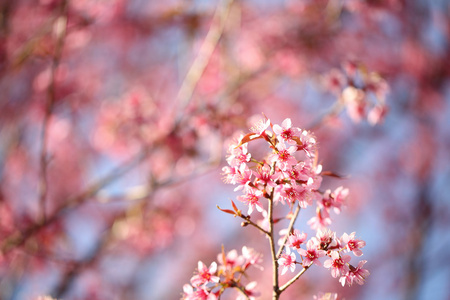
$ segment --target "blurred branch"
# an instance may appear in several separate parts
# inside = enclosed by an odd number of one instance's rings
[[[62,205],[53,212],[53,214],[44,220],[41,220],[22,231],[18,230],[9,235],[2,242],[0,248],[1,253],[8,253],[16,247],[23,245],[26,240],[38,232],[43,228],[51,224],[60,218],[61,215],[65,213],[68,209],[76,207],[87,201],[91,197],[95,195],[100,189],[116,180],[134,168],[147,157],[148,153],[147,151],[143,151],[137,155],[128,161],[127,161],[115,168],[108,174],[96,182],[92,184],[79,194],[64,201]]]
[[[56,99],[55,84],[55,80],[57,69],[60,63],[63,48],[67,29],[67,17],[68,1],[66,0],[62,2],[60,16],[55,20],[53,28],[57,39],[56,43],[55,52],[52,59],[50,81],[47,91],[47,102],[45,108],[44,117],[42,127],[41,138],[40,161],[40,175],[39,198],[39,204],[41,212],[41,217],[45,222],[46,214],[46,201],[48,189],[47,174],[47,151],[48,153],[47,144],[49,124]]]
[[[177,114],[176,124],[179,124],[183,116],[183,114],[191,99],[195,89],[203,73],[206,68],[213,53],[223,33],[225,25],[233,0],[223,0],[221,4],[218,7],[214,15],[211,26],[194,61],[188,71],[177,94],[176,101],[180,105],[177,109],[179,113]]]
[[[143,199],[151,195],[156,189],[161,188],[168,186],[172,186],[183,183],[196,177],[203,175],[216,169],[220,162],[212,160],[196,167],[195,171],[183,176],[175,177],[177,176],[169,176],[169,178],[158,182],[153,179],[149,184],[138,185],[131,187],[127,189],[121,194],[109,195],[104,191],[100,190],[98,194],[99,202],[104,203],[109,203],[113,202],[126,200],[127,201],[135,201]]]
[[[54,290],[52,294],[58,299],[62,299],[74,282],[77,277],[83,269],[88,268],[92,266],[101,258],[104,253],[104,251],[108,245],[112,234],[112,227],[114,223],[118,220],[126,218],[128,216],[124,213],[120,213],[120,215],[117,215],[111,218],[109,223],[106,227],[106,232],[102,233],[102,235],[94,248],[89,255],[85,258],[68,265],[64,273],[60,277],[61,279],[59,284]]]
[[[341,100],[342,99],[338,99],[329,109],[329,110],[315,120],[308,126],[307,125],[307,130],[312,131],[316,130],[327,122],[334,117],[340,114],[343,110],[345,106],[344,105]]]

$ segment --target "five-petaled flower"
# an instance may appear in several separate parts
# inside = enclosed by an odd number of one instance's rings
[[[302,232],[302,233],[296,229],[295,229],[292,234],[289,235],[287,243],[288,246],[298,250],[301,249],[299,245],[303,244],[307,237],[307,234]]]
[[[217,263],[215,262],[211,263],[210,267],[208,268],[203,262],[199,261],[198,264],[198,274],[193,276],[191,279],[191,283],[194,287],[198,287],[202,285],[204,285],[210,282],[219,282],[220,278],[219,277],[214,275],[216,273],[217,269]]]
[[[183,299],[190,300],[217,300],[217,296],[214,294],[203,288],[194,289],[194,287],[188,284],[183,285],[184,296],[183,294]]]
[[[324,256],[325,255],[325,251],[320,249],[318,249],[318,245],[315,243],[313,239],[309,239],[306,245],[307,246],[307,250],[301,248],[297,251],[304,257],[303,262],[303,266],[307,266],[313,263],[319,266],[322,266],[322,263],[318,260],[319,258]]]
[[[249,162],[251,158],[251,154],[249,152],[248,154],[247,144],[244,144],[237,147],[235,145],[231,145],[229,149],[230,155],[227,159],[226,159],[230,166],[234,167],[238,167],[242,164]]]
[[[270,120],[268,119],[260,119],[260,120],[253,124],[254,125],[250,128],[250,132],[254,133],[259,136],[265,134],[265,130],[270,126]]]
[[[298,136],[301,132],[299,128],[295,127],[292,127],[292,123],[290,118],[286,118],[282,123],[280,127],[277,123],[273,126],[273,130],[280,142],[285,141],[289,144],[295,145],[297,143],[293,138]]]
[[[289,247],[286,247],[286,252],[282,254],[280,258],[278,260],[278,264],[283,268],[281,272],[281,275],[284,275],[287,271],[289,268],[291,272],[294,272],[296,267],[296,257],[293,251],[292,253]]]
[[[239,200],[244,203],[248,205],[248,212],[246,212],[250,215],[253,212],[255,208],[261,213],[264,209],[259,199],[263,196],[263,192],[257,189],[251,187],[247,187],[249,188],[246,188],[246,194],[238,197]]]
[[[297,163],[297,161],[293,155],[297,150],[296,146],[291,146],[287,149],[284,143],[278,143],[276,147],[277,149],[276,153],[274,153],[268,157],[268,159],[271,163],[276,162],[278,168],[279,168],[283,171],[287,170],[287,168]]]
[[[365,278],[370,275],[369,271],[365,269],[362,268],[363,266],[366,262],[366,260],[363,260],[359,262],[357,267],[356,268],[350,265],[348,274],[347,274],[339,279],[339,282],[344,286],[346,282],[348,286],[350,286],[355,282],[360,285],[363,285],[365,281]]]
[[[352,253],[356,256],[363,256],[363,252],[359,249],[366,245],[366,242],[355,238],[355,232],[353,232],[349,235],[345,232],[341,238],[342,243],[346,245],[345,249],[349,252],[354,252]]]
[[[238,300],[255,300],[256,298],[256,297],[260,296],[260,292],[254,290],[258,282],[254,281],[249,283],[244,287],[244,291],[245,295],[241,294],[235,299]]]
[[[341,275],[345,275],[349,271],[348,262],[350,261],[351,257],[347,255],[340,256],[339,252],[335,251],[331,251],[331,259],[326,260],[324,263],[324,267],[327,268],[331,268],[331,273],[334,278],[336,278]]]

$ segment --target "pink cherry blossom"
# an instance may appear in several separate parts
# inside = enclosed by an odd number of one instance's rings
[[[340,70],[336,69],[331,69],[324,77],[323,83],[324,83],[326,89],[336,94],[339,94],[346,83],[346,78],[344,75]]]
[[[289,268],[291,272],[294,272],[296,267],[296,257],[294,253],[292,252],[291,251],[289,247],[286,247],[286,252],[282,254],[280,258],[278,259],[278,263],[280,267],[284,267],[283,268],[281,272],[281,275],[284,275],[287,271]]]
[[[350,286],[355,282],[360,285],[364,284],[365,280],[370,274],[370,272],[366,269],[362,269],[363,266],[366,262],[366,260],[361,260],[356,268],[350,265],[348,274],[347,274],[339,279],[339,282],[344,286],[346,282],[348,286]]]
[[[254,123],[250,129],[250,132],[254,133],[260,136],[261,136],[270,125],[270,119],[261,119]]]
[[[330,225],[331,223],[331,219],[329,218],[329,214],[324,210],[318,209],[316,212],[316,216],[311,218],[307,223],[312,229],[316,230],[320,230],[324,229]]]
[[[337,188],[336,188],[332,194],[332,196],[334,199],[334,205],[335,207],[341,209],[339,208],[343,205],[345,205],[346,199],[348,197],[349,191],[346,187],[345,189],[341,186]]]
[[[250,184],[252,175],[253,174],[252,172],[246,164],[241,164],[238,171],[235,175],[235,183],[238,184],[240,184],[233,190],[235,191],[243,189],[245,187],[246,187]]]
[[[193,276],[191,279],[191,283],[194,287],[198,287],[202,285],[204,285],[210,282],[219,282],[220,278],[214,275],[217,270],[217,263],[215,262],[211,263],[210,267],[208,268],[203,262],[199,261],[198,264],[198,274]]]
[[[256,287],[257,283],[256,281],[252,281],[245,286],[244,291],[245,295],[241,294],[240,293],[236,299],[237,300],[255,300],[257,296],[258,297],[259,297],[261,293],[257,291],[255,291],[255,287]]]
[[[289,235],[287,243],[287,246],[291,247],[298,250],[298,249],[302,249],[300,247],[300,245],[304,243],[307,237],[307,234],[299,231],[300,230],[295,229],[291,235]]]
[[[325,251],[319,249],[317,244],[315,243],[313,239],[308,240],[308,241],[306,245],[307,246],[307,250],[302,249],[298,249],[298,252],[304,257],[303,262],[303,266],[307,266],[312,263],[316,264],[316,265],[320,266],[323,264],[317,259],[324,256],[325,255]]]
[[[318,203],[319,207],[322,208],[327,211],[328,214],[329,210],[333,209],[336,214],[339,214],[341,206],[345,197],[341,191],[342,187],[341,187],[337,189],[338,193],[336,198],[334,193],[332,194],[330,189],[326,190]],[[348,192],[347,188],[344,192]]]
[[[298,150],[303,150],[308,156],[309,157],[315,157],[316,147],[316,140],[314,136],[309,132],[305,130],[299,136],[301,144],[298,146]]]
[[[345,246],[346,251],[351,252],[356,256],[363,256],[363,252],[359,249],[362,248],[366,245],[366,242],[362,240],[356,239],[355,238],[355,232],[353,232],[349,235],[345,232],[341,238],[342,243],[347,246]]]
[[[334,278],[336,278],[341,275],[345,275],[349,271],[348,262],[350,261],[351,257],[347,255],[340,256],[339,252],[335,251],[331,251],[331,259],[326,260],[324,263],[324,267],[329,269],[330,267],[331,269],[331,273]]]
[[[205,289],[201,288],[195,289],[190,285],[186,283],[183,287],[184,294],[183,295],[183,299],[188,300],[217,300],[217,298],[215,294],[210,292]]]
[[[356,123],[360,122],[365,116],[366,110],[367,105],[365,99],[366,95],[363,91],[352,86],[347,86],[343,91],[341,95],[343,101],[346,105],[347,111],[350,118]]]
[[[223,270],[227,268],[233,268],[234,266],[242,264],[243,259],[242,257],[238,255],[237,251],[234,249],[227,253],[224,260],[222,253],[218,254],[217,261],[218,261],[220,265],[220,269]]]
[[[246,189],[246,194],[238,197],[238,201],[239,200],[249,206],[247,213],[250,215],[253,212],[255,208],[261,213],[264,209],[259,199],[263,196],[263,192],[257,189],[250,187]]]
[[[262,220],[258,220],[257,224],[263,229],[267,231],[271,230],[270,229],[270,222],[268,218],[268,212],[265,210],[263,210],[262,213],[263,218]]]
[[[224,175],[223,179],[226,184],[235,184],[236,182],[236,175],[238,174],[238,170],[236,167],[232,167],[226,166],[222,168],[222,175]]]
[[[369,75],[366,82],[366,89],[371,92],[374,93],[377,98],[378,101],[383,102],[384,102],[389,91],[389,86],[386,81],[379,76],[380,75],[374,72],[373,72],[369,74]]]
[[[288,203],[292,204],[295,203],[296,200],[300,200],[301,196],[302,196],[303,190],[302,186],[295,184],[292,185],[286,184],[282,185],[279,185],[275,190],[279,193],[279,197],[281,197],[281,203],[282,201],[284,204],[285,199]]]
[[[274,187],[276,186],[275,180],[279,177],[279,174],[277,173],[272,174],[272,172],[270,166],[266,164],[265,163],[262,167],[258,165],[257,172],[254,173],[256,178],[258,179],[257,182],[265,186]]]
[[[338,300],[338,294],[336,293],[318,293],[318,294],[313,296],[313,299],[316,300]]]
[[[264,268],[258,264],[262,263],[262,255],[254,250],[254,249],[243,246],[242,251],[242,257],[244,261],[242,269],[244,270],[253,265],[254,266],[262,270]]]
[[[269,161],[273,163],[273,162],[277,162],[277,167],[284,171],[289,167],[296,164],[297,160],[291,155],[296,152],[297,148],[295,146],[291,146],[287,149],[284,143],[278,143],[276,147],[277,149],[277,153],[271,154],[268,158]]]
[[[284,242],[284,238],[288,233],[289,235],[288,228],[284,228],[279,231],[279,235],[280,237],[278,241],[278,245],[281,246],[283,245],[285,241]]]
[[[310,178],[311,170],[311,165],[302,161],[297,164],[293,166],[285,172],[283,172],[287,178],[289,178],[294,181],[306,181]]]
[[[329,229],[325,229],[321,230],[317,230],[316,237],[311,238],[320,246],[321,249],[327,249],[332,248],[338,246],[338,241],[336,237],[336,233],[332,231]]]
[[[327,210],[328,210],[332,207],[333,203],[333,198],[330,197],[331,191],[329,189],[325,191],[322,198],[321,199],[318,203],[319,207],[323,208]]]
[[[370,125],[371,124],[373,126],[382,122],[385,117],[385,116],[387,113],[387,107],[383,105],[378,105],[372,108],[371,108],[368,114],[367,119]]]
[[[280,142],[285,141],[290,144],[294,145],[298,143],[292,138],[299,135],[300,133],[300,129],[296,127],[292,127],[292,123],[290,118],[287,118],[283,121],[281,126],[277,125],[278,124],[273,125],[273,130]]]
[[[229,152],[230,154],[226,159],[228,163],[231,167],[238,167],[242,164],[249,162],[251,158],[251,154],[249,153],[248,152],[247,148],[247,144],[244,144],[236,148],[236,146],[232,144],[229,148]]]

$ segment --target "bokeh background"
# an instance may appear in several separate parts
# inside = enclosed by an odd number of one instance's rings
[[[217,210],[216,205],[226,208],[238,194],[220,178],[228,141],[237,130],[246,131],[263,112],[277,125],[289,116],[297,127],[313,130],[319,143],[319,157],[324,169],[344,175],[343,179],[327,178],[322,185],[330,189],[342,185],[351,189],[347,207],[333,221],[331,228],[339,233],[354,232],[368,243],[363,252],[371,275],[363,286],[341,287],[325,268],[312,267],[285,295],[286,299],[310,299],[319,292],[337,292],[347,299],[450,299],[450,197],[447,189],[450,185],[450,4],[445,0],[314,0],[179,0],[153,1],[129,0],[2,0],[0,6],[0,299],[32,299],[42,294],[61,299],[180,299],[183,284],[189,282],[199,259],[209,265],[223,248],[227,251],[247,245],[264,254],[266,271],[253,270],[250,280],[257,280],[262,299],[270,299],[271,273],[267,240],[252,228],[240,228],[240,221]],[[341,92],[350,85],[364,92],[361,101],[385,103],[388,109],[383,121],[373,125],[373,119],[367,118],[370,107],[356,119]],[[313,234],[305,223],[314,213],[312,207],[301,212],[296,228]],[[356,70],[356,80],[348,81],[349,66]],[[333,74],[345,75],[342,82],[330,80]],[[237,295],[230,291],[223,298],[232,299]],[[381,84],[377,91],[367,80]]]

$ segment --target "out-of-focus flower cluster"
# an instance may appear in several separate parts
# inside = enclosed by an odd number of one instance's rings
[[[217,255],[217,262],[212,262],[209,267],[201,261],[198,262],[198,267],[196,273],[192,277],[189,284],[183,286],[183,299],[192,300],[201,300],[206,299],[211,300],[218,299],[225,289],[230,288],[237,288],[240,292],[236,299],[253,299],[260,294],[255,290],[256,282],[251,282],[245,285],[242,284],[241,279],[250,266],[254,266],[261,269],[263,268],[258,264],[262,262],[262,256],[249,247],[243,246],[241,256],[236,250],[232,250],[227,253],[223,251]]]
[[[326,74],[323,81],[325,88],[331,92],[337,95],[339,99],[339,103],[345,107],[350,118],[357,123],[366,118],[371,125],[379,124],[384,118],[387,112],[387,108],[385,102],[389,87],[385,80],[378,74],[374,72],[369,72],[364,66],[353,61],[348,61],[343,64],[342,70],[334,69]]]
[[[313,298],[315,300],[338,300],[343,299],[339,297],[338,294],[334,293],[319,293],[318,295],[314,295]]]

